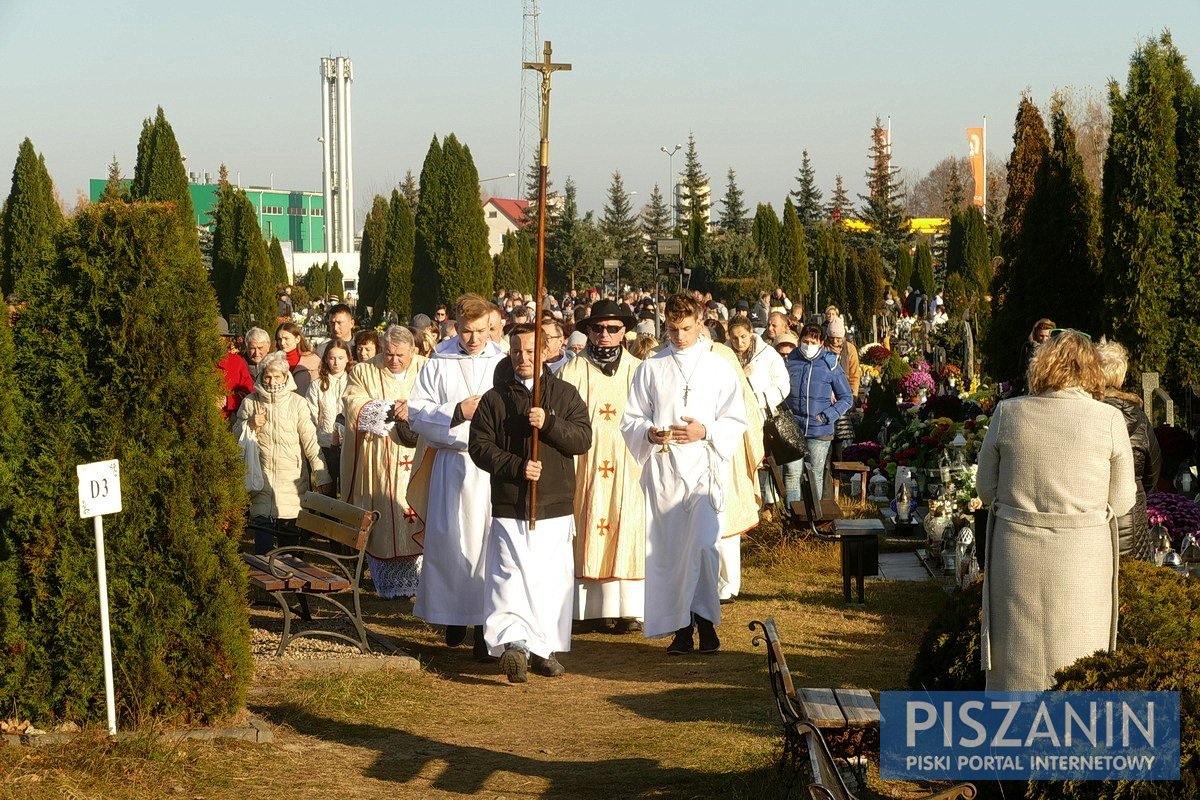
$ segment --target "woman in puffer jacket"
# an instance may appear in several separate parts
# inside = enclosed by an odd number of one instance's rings
[[[1161,467],[1161,453],[1156,437],[1139,397],[1123,390],[1127,372],[1128,356],[1126,349],[1117,342],[1103,342],[1096,347],[1107,385],[1104,402],[1120,410],[1124,417],[1132,448],[1136,481],[1136,502],[1128,513],[1118,518],[1119,552],[1122,556],[1128,555],[1140,560],[1150,560],[1152,550],[1146,506],[1147,493],[1152,492],[1159,479]]]
[[[833,439],[836,420],[851,408],[853,397],[847,377],[838,362],[838,355],[823,347],[823,332],[817,324],[807,324],[802,328],[800,346],[791,352],[786,363],[790,381],[790,390],[787,403],[804,435],[809,451],[808,461],[817,479],[817,496],[813,499],[819,504],[823,487],[825,469]],[[784,465],[784,478],[788,504],[801,500],[802,460]]]
[[[276,351],[263,358],[254,393],[248,396],[239,409],[233,433],[240,436],[244,425],[256,434],[264,480],[263,489],[251,493],[249,515],[251,524],[255,531],[255,551],[263,554],[273,547],[271,532],[280,533],[281,544],[294,544],[295,520],[299,513],[302,494],[308,491],[311,483],[322,494],[331,494],[333,486],[318,444],[315,428],[307,401],[297,393],[286,355]]]

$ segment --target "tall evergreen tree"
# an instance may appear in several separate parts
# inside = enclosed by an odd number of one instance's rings
[[[435,133],[432,139],[421,170],[419,191],[421,200],[415,213],[415,240],[413,274],[413,308],[419,312],[435,310],[441,295],[439,264],[445,256],[441,229],[449,202],[449,180],[445,175],[446,167],[443,149]]]
[[[908,247],[901,247],[898,253],[896,264],[894,286],[901,292],[906,288],[911,286],[913,277],[914,267],[913,256]]]
[[[923,294],[932,295],[937,289],[930,246],[925,241],[918,244],[914,258],[913,279],[912,285],[914,289],[920,290]]]
[[[173,130],[160,105],[153,120],[148,119],[144,122],[143,133],[138,145],[137,164],[131,186],[131,195],[135,200],[172,203],[182,223],[192,230],[196,229],[196,219],[182,156]]]
[[[805,148],[802,152],[802,162],[796,178],[798,187],[789,193],[794,202],[798,218],[805,226],[810,228],[821,221],[825,216],[825,209],[821,206],[822,192],[816,187],[815,172],[812,166],[808,152]]]
[[[891,149],[886,130],[877,117],[872,132],[872,143],[870,149],[871,166],[866,175],[868,183],[868,194],[858,196],[863,203],[860,210],[860,218],[872,228],[866,236],[871,245],[878,249],[882,258],[889,263],[894,263],[898,249],[908,243],[912,236],[906,217],[903,186],[899,178],[900,169],[891,165]]]
[[[789,199],[785,199],[780,235],[780,268],[778,283],[793,302],[804,304],[810,288],[809,264],[804,226],[799,219],[795,208]]]
[[[333,265],[329,272],[327,282],[327,293],[332,300],[340,300],[344,298],[344,276],[340,268],[339,262],[335,260]]]
[[[252,323],[264,327],[272,325],[276,318],[275,284],[265,241],[262,235],[255,209],[244,192],[238,190],[239,207],[238,211],[239,237],[242,249],[240,254],[239,263],[244,275],[237,298],[236,311],[241,317],[246,328]]]
[[[206,722],[241,709],[251,670],[244,576],[236,551],[245,526],[240,454],[212,399],[222,393],[214,367],[224,351],[210,326],[218,313],[196,249],[194,220],[184,227],[176,211],[162,204],[105,202],[80,211],[63,233],[51,291],[32,300],[16,319],[17,379],[31,418],[38,419],[38,436],[29,437],[14,517],[0,522],[20,557],[20,644],[0,661],[0,705],[23,717],[49,723],[59,718],[91,723],[104,719],[102,658],[96,643],[95,551],[91,533],[65,498],[75,493],[75,475],[63,465],[110,458],[119,459],[125,491],[123,511],[105,521],[106,548],[112,569],[110,598],[113,650],[121,656],[116,674],[117,713],[123,727],[157,718],[173,722]]]
[[[1200,351],[1200,325],[1195,312],[1200,301],[1188,294],[1200,289],[1194,273],[1198,265],[1194,230],[1197,192],[1197,101],[1195,84],[1168,32],[1141,44],[1133,55],[1124,92],[1115,81],[1109,85],[1112,122],[1103,177],[1103,268],[1113,334],[1133,352],[1137,370],[1165,372],[1170,383],[1196,381]]]
[[[824,304],[835,304],[848,309],[847,278],[847,250],[844,230],[841,225],[827,224],[819,227],[816,233],[813,248],[813,266],[816,271],[820,285],[824,288],[823,296]]]
[[[109,165],[106,184],[100,198],[101,203],[129,199],[128,188],[124,185],[120,165],[115,153]]]
[[[410,207],[410,212],[414,214],[419,203],[420,195],[418,181],[410,168],[406,173],[399,190],[404,198],[408,203]]]
[[[1014,124],[1013,149],[1008,161],[1006,174],[1008,189],[1000,232],[1000,265],[992,281],[992,320],[985,343],[989,371],[1002,379],[1017,378],[1021,342],[1037,317],[1029,318],[1024,291],[1027,281],[1022,275],[1038,269],[1039,265],[1020,252],[1021,233],[1027,217],[1027,206],[1034,192],[1035,184],[1050,153],[1050,136],[1039,110],[1029,95],[1025,93],[1020,100]]]
[[[272,270],[272,277],[276,286],[284,286],[291,283],[291,279],[286,260],[282,251],[281,243],[277,237],[272,236],[268,251],[268,255]]]
[[[242,208],[237,196],[238,190],[222,176],[218,183],[215,206],[211,214],[213,221],[212,262],[210,273],[210,280],[215,290],[220,314],[227,317],[236,312],[236,304],[245,272],[245,266],[241,263],[242,249],[240,241],[240,223],[238,216]]]
[[[22,299],[31,299],[49,288],[50,263],[54,257],[54,238],[64,225],[63,215],[54,197],[54,188],[42,156],[36,153],[30,140],[26,137],[19,147],[17,160],[13,170],[12,187],[3,208],[0,238],[0,288],[4,297],[13,292]]]
[[[853,205],[848,192],[845,188],[842,175],[836,175],[835,180],[835,187],[825,208],[827,218],[836,223],[843,223],[853,216]]]
[[[678,211],[678,220],[690,220],[694,215],[707,222],[711,205],[709,180],[700,163],[693,134],[689,132],[688,143],[685,152],[685,164],[681,183],[684,190],[684,197]]]
[[[413,304],[416,311],[431,311],[438,303],[453,304],[463,293],[472,292],[488,295],[493,289],[493,264],[488,252],[487,228],[479,198],[478,175],[469,150],[451,133],[438,145],[436,138],[431,145],[421,177],[420,191],[421,199],[415,219],[415,248],[413,274],[414,291]]]
[[[951,216],[961,209],[966,201],[966,192],[959,166],[959,158],[950,158],[949,171],[943,202]]]
[[[497,284],[511,290],[515,290],[525,294],[531,294],[535,291],[536,273],[536,266],[533,262],[534,254],[527,235],[521,231],[512,231],[503,235],[503,250],[496,256],[495,273]]]
[[[325,297],[328,287],[327,281],[328,273],[328,264],[319,265],[313,264],[302,279],[301,284],[310,297],[315,299]]]
[[[378,320],[382,319],[386,304],[387,278],[387,268],[385,261],[390,237],[389,232],[390,208],[388,201],[383,195],[377,194],[373,200],[371,209],[363,220],[362,237],[360,248],[359,286],[359,295],[364,305],[371,307]]]
[[[646,251],[637,214],[633,211],[629,195],[624,187],[620,171],[615,169],[612,175],[600,228],[609,242],[611,256],[619,259],[622,277],[636,283],[644,283],[648,277],[646,267]]]
[[[564,185],[563,204],[558,223],[552,233],[547,237],[545,266],[547,284],[575,290],[580,268],[579,238],[581,221],[579,217],[576,186],[572,178],[568,176]]]
[[[538,225],[540,200],[539,193],[540,155],[536,147],[525,177],[525,198],[528,204],[525,213],[526,226],[524,229],[536,240]],[[547,238],[551,237],[558,221],[554,204],[550,203],[549,199],[554,197],[554,185],[548,168],[547,175],[546,195],[548,199],[546,214]]]
[[[757,207],[752,229],[753,238],[759,253],[763,255],[771,275],[776,276],[780,273],[781,222],[770,204],[760,204]]]
[[[415,223],[411,208],[402,191],[393,190],[388,207],[387,246],[382,266],[381,304],[400,320],[410,319],[413,314],[413,288],[412,284],[415,240]]]
[[[671,213],[670,208],[666,203],[658,184],[654,185],[649,201],[642,211],[642,231],[648,248],[653,248],[655,239],[669,238],[671,234]]]
[[[722,202],[723,208],[719,222],[721,228],[729,232],[744,233],[747,227],[747,211],[743,199],[743,193],[737,185],[735,172],[731,166],[727,173],[727,187]]]

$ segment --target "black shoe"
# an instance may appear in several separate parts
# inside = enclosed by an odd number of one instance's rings
[[[688,626],[677,630],[672,641],[668,647],[666,653],[672,655],[678,655],[690,653],[694,650],[693,633],[693,626]]]
[[[475,625],[474,630],[473,655],[476,661],[483,663],[494,663],[498,660],[497,657],[489,655],[489,649],[484,639],[484,630],[482,625]]]
[[[565,674],[565,669],[552,653],[548,658],[543,658],[533,653],[529,660],[529,666],[536,674],[547,677],[559,677]]]
[[[527,675],[528,661],[525,652],[518,648],[511,648],[504,651],[499,660],[501,669],[510,683],[527,683]]]
[[[459,646],[465,641],[467,626],[456,625],[446,626],[444,637],[446,645],[453,647]]]
[[[621,618],[616,621],[613,632],[619,634],[623,634],[633,632],[639,632],[643,630],[643,625],[639,620],[631,618]]]
[[[716,633],[715,628],[713,623],[697,615],[696,620],[699,633],[699,652],[703,654],[709,654],[717,652],[720,647],[720,641]]]

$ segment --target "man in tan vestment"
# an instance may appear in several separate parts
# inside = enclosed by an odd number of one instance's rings
[[[575,387],[587,406],[594,436],[590,450],[577,458],[575,504],[575,563],[576,587],[574,617],[578,620],[615,619],[620,632],[639,629],[644,609],[645,514],[643,492],[639,484],[642,469],[627,447],[619,429],[634,371],[640,362],[621,346],[626,333],[636,321],[613,300],[602,300],[593,305],[590,316],[576,324],[589,338],[584,350],[558,373],[560,378]]]
[[[424,524],[408,504],[406,494],[415,459],[415,436],[407,425],[407,399],[427,358],[415,353],[415,343],[409,328],[393,325],[384,333],[383,351],[370,360],[353,366],[343,401],[347,429],[341,463],[342,498],[349,503],[380,513],[368,544],[366,556],[377,595],[389,599],[416,595],[421,565]]]

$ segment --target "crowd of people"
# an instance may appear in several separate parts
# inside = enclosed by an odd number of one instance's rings
[[[510,681],[562,675],[573,629],[589,626],[670,639],[666,653],[717,652],[721,605],[739,594],[741,540],[774,502],[800,500],[804,464],[823,477],[834,446],[855,438],[848,417],[861,389],[858,354],[837,307],[813,320],[779,291],[729,305],[696,291],[672,295],[575,293],[541,299],[501,292],[491,299],[472,294],[382,331],[356,330],[351,307],[336,304],[327,313],[328,339],[314,348],[296,324],[282,319],[272,336],[259,327],[247,331],[239,348],[222,319],[217,328],[230,344],[221,366],[228,392],[220,404],[235,434],[255,436],[264,485],[251,493],[250,521],[258,551],[294,542],[301,494],[312,488],[379,513],[366,553],[375,592],[382,598],[412,598],[414,615],[443,629],[447,646],[472,642],[476,659],[497,661]],[[1045,688],[1055,668],[1111,643],[1116,618],[1115,581],[1118,555],[1148,555],[1145,497],[1157,480],[1160,453],[1138,398],[1123,391],[1128,355],[1115,342],[1098,343],[1043,318],[1035,324],[1021,354],[1028,382],[1021,397],[999,403],[980,452],[976,491],[990,509],[982,657],[990,688]],[[783,466],[782,486],[764,470],[763,422],[781,409],[795,417],[808,455]],[[1071,582],[1052,566],[1065,561],[1074,564]],[[1073,454],[1069,471],[1060,466],[1064,452]]]
[[[255,438],[263,488],[251,492],[250,524],[258,551],[296,541],[300,496],[311,487],[380,514],[365,554],[375,591],[382,598],[412,598],[414,615],[443,629],[447,646],[471,642],[478,660],[497,660],[510,681],[524,682],[528,674],[561,675],[573,628],[589,627],[670,639],[667,653],[717,652],[721,605],[739,594],[741,535],[756,526],[777,489],[764,470],[763,421],[781,406],[800,420],[814,471],[822,472],[840,420],[854,403],[858,361],[839,311],[832,306],[815,322],[778,290],[731,305],[695,291],[664,297],[632,292],[602,297],[595,291],[534,298],[500,291],[491,299],[472,294],[380,332],[355,328],[353,309],[338,303],[327,310],[328,338],[315,348],[293,320],[281,317],[273,336],[261,327],[246,331],[239,346],[222,319],[217,325],[230,350],[220,365],[228,391],[221,405],[235,435]],[[800,462],[784,465],[789,500],[798,499]],[[540,360],[540,403],[533,404],[534,369]],[[541,359],[534,359],[537,326],[541,326]]]

